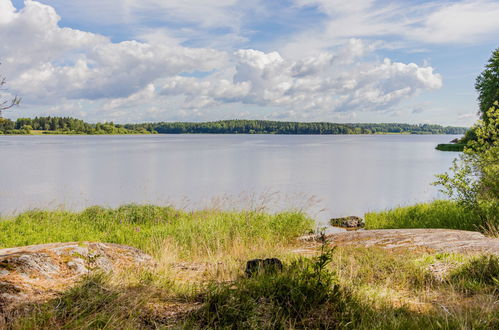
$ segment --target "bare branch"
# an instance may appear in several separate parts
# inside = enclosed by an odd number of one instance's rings
[[[20,104],[22,98],[16,95],[13,99],[9,100],[0,100],[0,118],[2,118],[2,111],[5,110],[9,109]],[[6,78],[1,76],[0,77],[0,87],[4,86],[6,83]],[[0,90],[6,90],[1,88],[0,88]]]

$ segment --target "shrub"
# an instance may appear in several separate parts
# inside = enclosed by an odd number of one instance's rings
[[[204,299],[204,306],[192,316],[190,322],[204,328],[231,328],[235,329],[244,328],[266,329],[285,328],[306,328],[311,326],[315,328],[329,328],[336,327],[343,322],[347,322],[350,314],[345,312],[349,308],[345,296],[341,291],[334,273],[326,268],[331,259],[331,251],[324,251],[321,255],[312,259],[299,259],[286,266],[281,273],[268,273],[262,272],[251,278],[241,278],[233,283],[213,284],[209,287]]]

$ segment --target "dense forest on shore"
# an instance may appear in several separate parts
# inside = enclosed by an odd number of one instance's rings
[[[289,122],[258,120],[227,120],[197,123],[191,122],[166,122],[119,125],[111,122],[91,124],[79,119],[64,117],[37,117],[33,119],[27,118],[20,118],[15,121],[0,118],[0,134],[30,134],[37,132],[44,134],[148,134],[152,133],[169,134],[201,134],[205,133],[216,134],[394,134],[464,134],[467,128],[424,124],[380,123],[349,123],[345,124],[324,122]]]
[[[111,122],[103,123],[97,123],[93,124],[84,122],[83,120],[67,117],[37,117],[33,119],[29,118],[20,118],[15,121],[7,119],[0,118],[0,134],[75,134],[86,134],[90,135],[107,134],[148,134],[152,133],[142,128],[133,129],[125,128],[124,125],[115,124]]]

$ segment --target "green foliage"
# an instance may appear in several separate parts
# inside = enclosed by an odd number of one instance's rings
[[[461,152],[464,150],[465,144],[461,143],[453,143],[451,144],[438,144],[436,148],[437,150],[444,151]]]
[[[476,133],[474,128],[473,127],[469,129],[468,129],[465,134],[459,141],[460,144],[466,145],[471,141],[473,141],[477,139]]]
[[[146,124],[126,125],[124,126],[131,129],[145,128],[144,129],[157,131],[158,133],[171,134],[189,133],[198,134],[204,133],[219,134],[372,134],[395,133],[426,134],[463,134],[466,130],[465,128],[453,127],[444,127],[437,125],[432,125],[426,124],[416,125],[395,123],[375,124],[374,123],[366,124],[361,123],[355,124],[343,124],[323,122],[313,122],[309,123],[299,122],[288,122],[257,120],[224,120],[220,121],[199,123],[179,122],[166,123],[166,122]]]
[[[233,283],[214,284],[209,287],[205,295],[203,307],[192,316],[192,322],[203,328],[262,329],[291,328],[331,328],[336,327],[341,323],[347,323],[349,315],[346,300],[340,291],[336,276],[326,267],[331,261],[331,254],[327,251],[312,259],[300,259],[285,266],[283,271],[279,273],[262,273],[250,278],[242,278]],[[327,314],[323,312],[326,306]],[[322,309],[323,316],[319,313]]]
[[[493,106],[495,101],[499,100],[499,47],[493,51],[491,56],[489,59],[484,71],[478,76],[476,80],[475,87],[478,93],[478,98],[480,109],[480,115],[482,119],[486,122],[488,122],[488,116],[487,111]]]
[[[200,123],[182,122],[167,123],[169,122],[117,125],[113,123],[102,123],[90,124],[78,119],[66,117],[37,117],[33,119],[27,118],[20,118],[13,122],[7,119],[3,125],[0,121],[0,134],[22,134],[23,127],[31,126],[33,130],[42,131],[46,134],[148,134],[152,133],[171,134],[200,134],[204,133],[215,134],[386,134],[395,133],[418,134],[464,134],[467,129],[459,127],[446,127],[426,124],[416,125],[395,123],[381,124],[342,124],[321,122],[315,123],[286,122],[255,120],[230,120]]]
[[[441,186],[443,191],[461,205],[476,212],[482,218],[482,222],[487,222],[488,226],[495,227],[499,226],[499,179],[499,135],[499,103],[496,101],[493,106],[488,109],[487,114],[487,121],[481,119],[474,127],[474,131],[476,135],[476,139],[469,142],[460,158],[455,160],[451,168],[451,173],[445,173],[437,176],[437,180],[434,184]]]
[[[271,214],[254,211],[230,211],[206,210],[191,212],[180,211],[169,207],[161,207],[149,205],[126,205],[116,209],[92,207],[78,213],[63,211],[30,211],[8,219],[0,219],[0,248],[57,242],[86,241],[97,241],[130,245],[156,255],[164,248],[166,239],[173,242],[185,257],[214,255],[226,253],[233,248],[236,242],[249,251],[252,246],[265,245],[275,246],[289,242],[313,228],[314,221],[302,212],[286,212]]]
[[[42,131],[43,133],[58,134],[145,134],[156,133],[153,131],[149,131],[143,128],[130,129],[126,128],[122,125],[111,123],[113,122],[90,124],[78,119],[67,117],[37,117],[33,119],[27,118],[18,118],[15,122],[9,121],[8,125],[0,123],[0,133],[4,132],[4,134],[19,134],[18,132],[22,130],[26,131],[30,126],[32,130]]]
[[[466,208],[455,202],[451,201],[436,201],[429,203],[423,203],[412,206],[397,208],[381,212],[370,212],[365,215],[366,227],[368,229],[410,228],[444,228],[476,231],[486,224],[483,221],[473,209]]]
[[[450,274],[448,281],[452,284],[465,291],[470,293],[483,292],[485,290],[499,295],[499,257],[492,255],[485,255],[471,259]]]

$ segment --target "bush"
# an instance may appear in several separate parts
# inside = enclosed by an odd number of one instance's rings
[[[285,267],[281,273],[260,273],[250,278],[242,278],[233,283],[223,284],[214,284],[209,287],[204,299],[204,306],[192,316],[190,322],[204,328],[231,328],[235,329],[244,328],[266,329],[285,328],[330,328],[337,327],[340,323],[348,321],[349,317],[346,294],[341,292],[335,274],[326,268],[331,259],[331,251],[327,251],[313,259],[300,259]]]

